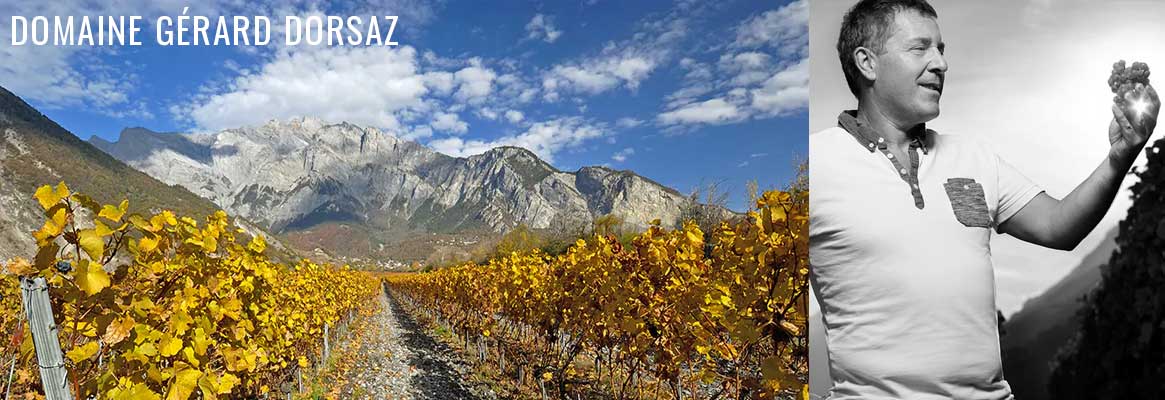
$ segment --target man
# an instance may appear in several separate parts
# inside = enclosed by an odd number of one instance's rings
[[[858,101],[858,109],[840,113],[837,127],[810,135],[811,188],[810,239],[811,280],[824,318],[833,386],[830,399],[1012,399],[1001,366],[989,241],[991,229],[1052,249],[1072,249],[1095,227],[1110,205],[1123,178],[1154,129],[1160,103],[1153,88],[1139,85],[1129,98],[1143,99],[1147,106],[1140,112],[1114,103],[1109,133],[1111,151],[1093,173],[1063,200],[1054,199],[972,137],[940,135],[924,126],[937,116],[948,67],[935,10],[924,0],[862,0],[845,15],[837,45],[847,83]]]

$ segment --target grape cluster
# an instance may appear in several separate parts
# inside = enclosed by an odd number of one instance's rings
[[[1134,90],[1136,84],[1140,83],[1147,86],[1149,83],[1149,76],[1150,72],[1147,64],[1142,62],[1134,62],[1130,67],[1126,68],[1126,64],[1123,59],[1113,64],[1113,69],[1108,82],[1111,90],[1115,94],[1114,101],[1119,104],[1123,104],[1125,95]]]

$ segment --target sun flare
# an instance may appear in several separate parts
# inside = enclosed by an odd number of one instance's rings
[[[1139,98],[1130,102],[1130,108],[1135,112],[1138,117],[1143,114],[1148,110],[1149,103],[1143,99]]]

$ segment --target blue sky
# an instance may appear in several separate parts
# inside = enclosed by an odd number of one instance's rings
[[[345,2],[342,6],[318,2],[266,3],[221,2],[192,5],[187,15],[268,15],[277,26],[285,15],[399,15],[395,47],[283,46],[274,39],[269,47],[165,47],[153,44],[153,23],[159,15],[179,16],[186,2],[129,0],[108,5],[71,1],[52,3],[21,1],[0,4],[0,15],[143,15],[145,43],[139,47],[11,47],[11,21],[0,21],[0,83],[82,138],[95,135],[114,141],[122,128],[136,126],[167,132],[213,131],[305,115],[375,127],[457,157],[475,154],[497,145],[523,145],[565,171],[592,164],[632,170],[684,192],[708,182],[720,182],[730,195],[730,207],[746,208],[745,182],[756,179],[762,188],[782,186],[790,180],[795,160],[807,153],[808,52],[808,4],[803,1],[659,1],[507,2],[449,1]]]

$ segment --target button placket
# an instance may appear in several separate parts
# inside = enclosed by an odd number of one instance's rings
[[[925,144],[925,136],[931,132],[920,126],[922,135],[913,135],[909,148],[909,168],[904,167],[893,154],[887,148],[887,141],[875,131],[868,127],[856,118],[856,111],[845,111],[839,117],[838,124],[852,135],[872,153],[877,149],[890,161],[892,168],[898,170],[901,179],[906,183],[911,192],[915,204],[918,209],[922,209],[924,205],[918,179],[919,159],[918,150],[920,149],[924,155],[928,153]]]

